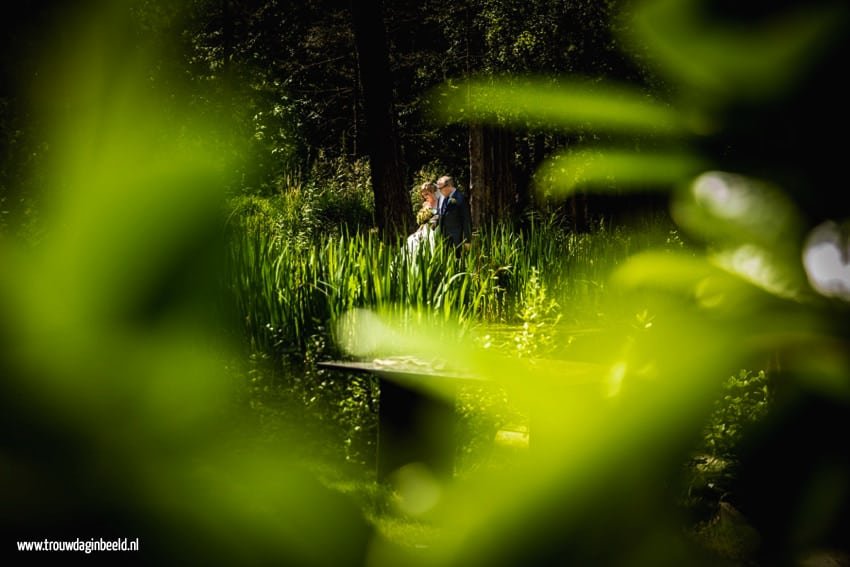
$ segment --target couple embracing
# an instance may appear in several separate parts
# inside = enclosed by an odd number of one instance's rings
[[[436,183],[428,182],[423,184],[420,188],[420,195],[423,200],[422,206],[418,212],[416,218],[419,227],[408,239],[408,248],[414,253],[422,241],[428,241],[433,248],[436,236],[442,238],[446,244],[451,244],[459,257],[462,248],[469,248],[471,240],[471,218],[468,200],[465,195],[458,190],[452,177],[443,175]]]

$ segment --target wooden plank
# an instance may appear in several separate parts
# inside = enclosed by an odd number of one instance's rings
[[[483,381],[483,378],[469,374],[453,372],[448,372],[425,365],[417,366],[384,364],[372,362],[338,361],[328,361],[316,363],[320,367],[341,370],[370,373],[381,376],[390,377],[394,376],[403,377],[437,379],[467,381]]]
[[[341,371],[367,373],[378,377],[380,387],[378,441],[376,460],[377,480],[391,482],[393,472],[410,463],[422,463],[438,477],[449,479],[453,476],[458,417],[455,409],[457,388],[463,384],[483,384],[489,381],[475,375],[450,372],[406,357],[399,359],[389,359],[366,362],[350,361],[334,361],[318,362],[319,367]],[[600,387],[600,380],[604,380],[606,367],[593,363],[558,360],[540,361],[548,374],[547,386],[562,395],[570,391]],[[535,434],[534,446],[546,445],[545,441]],[[560,377],[553,381],[552,376]]]

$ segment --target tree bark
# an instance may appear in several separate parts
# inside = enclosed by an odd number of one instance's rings
[[[386,237],[412,232],[414,220],[405,184],[400,146],[396,129],[391,75],[381,0],[352,0],[350,5],[364,107],[366,138],[370,163],[372,185],[375,201],[375,219],[380,233]]]
[[[572,194],[569,199],[572,229],[576,233],[584,233],[590,231],[590,215],[587,195],[582,189]]]
[[[473,226],[477,228],[502,221],[513,223],[517,218],[519,207],[514,162],[515,137],[513,133],[505,129],[487,125],[474,124],[470,126],[469,135],[470,182],[469,195]]]

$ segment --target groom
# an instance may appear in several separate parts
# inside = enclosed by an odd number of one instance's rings
[[[439,215],[438,225],[441,233],[447,242],[451,242],[456,247],[456,253],[460,255],[460,246],[469,247],[471,240],[471,216],[468,202],[465,196],[455,188],[453,177],[443,176],[437,180],[436,185],[442,196],[439,205]]]

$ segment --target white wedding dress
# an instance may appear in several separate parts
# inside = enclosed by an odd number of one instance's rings
[[[419,250],[419,248],[424,241],[430,246],[430,250],[433,252],[435,245],[435,224],[436,215],[432,219],[420,225],[418,229],[407,238],[407,250],[411,257],[415,257]]]

